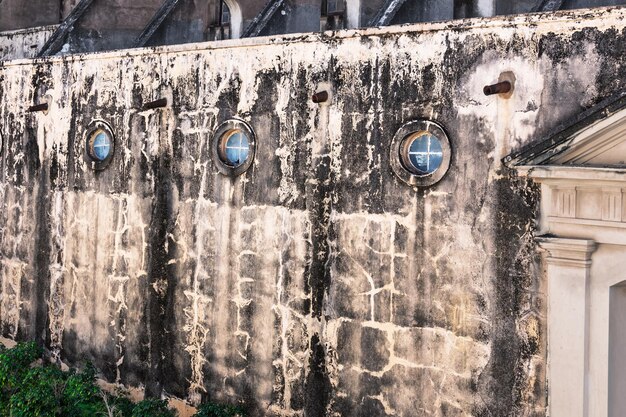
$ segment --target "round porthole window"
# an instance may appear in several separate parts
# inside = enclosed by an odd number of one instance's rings
[[[101,129],[98,129],[91,134],[89,141],[88,148],[88,152],[90,156],[93,160],[101,162],[108,158],[111,152],[112,145],[112,141],[110,137],[107,132]]]
[[[250,154],[250,142],[248,136],[244,131],[238,129],[234,129],[225,133],[220,139],[219,150],[220,158],[223,163],[231,167],[239,167],[247,161]]]
[[[426,120],[419,120],[410,122],[401,127],[393,138],[390,157],[392,168],[396,175],[406,183],[413,186],[430,186],[441,180],[449,168],[451,156],[451,149],[449,140],[443,128],[437,123]]]
[[[97,120],[92,122],[91,122],[86,131],[85,144],[85,153],[86,161],[90,164],[92,168],[97,170],[105,168],[111,161],[114,153],[115,145],[114,135],[110,126],[103,121]]]
[[[214,160],[221,173],[232,176],[240,175],[250,167],[253,161],[255,148],[255,136],[250,126],[241,120],[235,119],[231,119],[221,124],[216,131],[213,138],[212,147]]]
[[[404,167],[416,175],[429,175],[434,173],[441,165],[443,161],[443,150],[441,142],[437,137],[426,131],[420,131],[405,138],[400,155],[403,163]]]

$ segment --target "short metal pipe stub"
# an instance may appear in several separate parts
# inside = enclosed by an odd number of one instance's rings
[[[36,104],[29,107],[28,106],[27,112],[31,113],[36,112],[47,112],[49,108],[49,106],[47,102],[43,102],[45,103]]]
[[[159,98],[159,99],[145,103],[143,104],[142,108],[143,110],[147,110],[159,108],[163,108],[167,106],[168,102],[167,98]]]
[[[319,104],[328,101],[329,97],[329,95],[327,91],[320,91],[313,94],[312,99],[313,103]]]
[[[510,81],[502,81],[495,84],[485,86],[483,90],[484,94],[487,96],[498,94],[506,94],[512,91],[512,85]]]

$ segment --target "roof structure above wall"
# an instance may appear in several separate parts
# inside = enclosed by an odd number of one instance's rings
[[[406,19],[409,16],[402,16],[406,11],[403,6],[412,4],[404,0],[386,0],[383,6],[378,12],[370,21],[368,26],[385,26],[395,23],[396,18],[403,17]],[[528,2],[517,5],[516,11],[505,12],[504,14],[524,12],[543,12],[560,10],[565,0],[537,0],[534,2]],[[450,0],[450,7],[459,8],[461,11],[463,5],[470,9],[470,14],[456,11],[454,18],[461,18],[482,15],[480,11],[480,7],[477,1],[468,0],[463,2]],[[425,20],[447,20],[453,18],[452,16],[445,16],[435,9],[442,7],[443,1],[437,1],[439,2],[427,3],[423,5],[427,12],[421,18]],[[413,16],[408,20],[415,21],[420,20],[420,16]],[[531,7],[533,3],[536,3],[534,7]]]
[[[167,17],[178,4],[179,0],[166,0],[161,7],[153,17],[146,27],[145,27],[140,35],[135,42],[135,47],[143,47],[159,28],[163,23]]]
[[[56,54],[61,48],[70,32],[73,30],[75,24],[84,14],[91,5],[94,0],[81,0],[62,23],[59,26],[55,32],[44,45],[38,54],[38,57],[43,57]]]
[[[326,29],[335,30],[344,28],[373,27],[420,22],[443,21],[472,17],[489,17],[499,14],[512,14],[532,12],[546,12],[592,5],[624,4],[626,0],[521,0],[515,3],[504,0],[494,0],[486,7],[481,0],[423,0],[419,1],[395,0],[376,0],[344,1],[340,25],[330,27],[322,23],[321,0],[133,0],[80,0],[38,53],[38,58],[57,54],[93,52],[137,47],[178,44],[220,40],[230,38],[265,36],[291,33],[314,32]],[[222,5],[228,9],[228,22],[221,24]],[[61,4],[68,10],[77,0],[65,0]],[[6,10],[7,4],[15,5],[17,0],[0,0]],[[18,11],[24,16],[26,9]]]
[[[392,20],[396,15],[398,11],[401,7],[407,0],[386,0],[385,4],[369,23],[369,26],[385,26],[390,24]]]
[[[626,91],[623,91],[602,101],[590,108],[568,123],[559,126],[550,133],[546,139],[531,143],[504,158],[504,163],[509,166],[563,165],[623,166],[626,159]]]
[[[533,12],[550,11],[555,11],[560,9],[564,2],[564,0],[541,0],[537,6],[532,10]]]
[[[143,29],[134,43],[134,47],[169,45],[233,39],[242,37],[242,28],[255,24],[259,24],[258,31],[262,30],[266,22],[271,15],[262,20],[258,17],[261,10],[271,9],[272,12],[283,3],[281,1],[276,5],[272,3],[266,6],[266,0],[247,0],[243,1],[229,0],[211,0],[200,2],[193,0],[165,0]],[[221,21],[226,17],[227,21]],[[262,12],[260,16],[265,17]]]
[[[128,7],[130,2],[122,1],[96,0],[80,0],[59,26],[57,30],[38,53],[38,58],[57,54],[95,52],[131,48],[141,31],[155,14],[163,5],[163,0],[145,0],[137,1],[132,8]]]
[[[260,34],[278,10],[282,5],[284,0],[270,0],[263,9],[244,30],[241,37],[252,37],[259,36]]]

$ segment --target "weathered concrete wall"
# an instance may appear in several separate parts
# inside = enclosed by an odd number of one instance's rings
[[[256,415],[357,416],[545,416],[545,291],[533,241],[538,190],[508,175],[499,159],[610,93],[626,80],[624,8],[503,19],[479,20],[340,33],[331,38],[321,34],[192,45],[185,47],[60,58],[0,65],[0,131],[4,139],[0,163],[0,324],[2,336],[44,342],[59,359],[72,363],[90,358],[110,381],[145,387],[148,394],[245,402]],[[440,183],[429,189],[413,189],[398,181],[389,166],[390,139],[403,123],[418,118],[434,118],[446,127],[454,149],[450,171]],[[255,129],[258,149],[252,169],[234,180],[219,174],[210,157],[209,144],[215,126],[232,115],[245,119]],[[93,172],[83,160],[85,127],[96,117],[110,122],[117,137],[115,160],[105,171]],[[484,97],[481,89],[505,71],[514,71],[517,80],[513,98]],[[309,98],[322,81],[333,85],[330,105],[314,105]],[[47,94],[53,97],[49,113],[25,114],[24,108]],[[166,95],[173,104],[165,109],[140,111],[141,103]]]
[[[5,31],[47,25],[52,25],[60,23],[61,13],[60,7],[64,4],[64,0],[33,0],[29,1],[17,0],[2,0],[0,3],[0,31]]]
[[[130,2],[126,0],[95,0],[74,25],[63,48],[64,52],[76,53],[112,50],[132,47],[138,36],[147,25],[163,3],[163,0],[134,0]]]
[[[21,59],[28,58],[34,58],[45,43],[55,31],[58,26],[54,25],[13,31],[0,32],[0,61]]]

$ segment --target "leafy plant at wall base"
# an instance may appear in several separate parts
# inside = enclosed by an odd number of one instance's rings
[[[4,411],[2,415],[9,415],[13,417],[52,417],[56,416],[71,417],[92,417],[103,415],[105,408],[100,395],[100,390],[95,381],[95,369],[90,365],[82,372],[78,373],[74,370],[67,372],[62,371],[54,365],[47,365],[30,368],[21,383],[19,388],[12,393],[8,402],[9,409]]]
[[[132,401],[125,397],[121,396],[109,396],[105,393],[101,393],[106,403],[111,410],[111,413],[106,413],[105,416],[110,417],[124,417],[131,416],[135,405]]]
[[[0,417],[176,417],[175,411],[169,409],[166,400],[147,399],[135,404],[121,393],[115,395],[104,392],[97,384],[97,371],[93,365],[87,364],[81,372],[76,370],[62,371],[57,365],[41,362],[43,350],[34,343],[21,343],[8,350],[0,345]],[[243,417],[247,415],[244,409],[238,406],[207,403],[200,407],[194,417]]]
[[[134,408],[131,417],[175,417],[174,412],[168,408],[166,400],[147,399],[138,403]]]
[[[227,405],[212,403],[208,403],[201,406],[193,417],[246,417],[246,413],[244,409],[238,406]]]
[[[11,349],[0,349],[0,416],[10,416],[10,400],[13,394],[18,391],[21,387],[27,374],[31,370],[30,365],[42,356],[43,351],[34,343],[24,343],[18,345]]]
[[[29,371],[31,364],[40,358],[43,353],[42,349],[33,342],[16,345],[13,349],[3,349],[0,353],[0,390],[11,390],[19,386],[26,373]]]
[[[54,367],[36,367],[29,370],[22,382],[22,388],[12,394],[9,400],[10,417],[55,417],[61,414],[62,406],[62,397],[65,383],[62,372],[58,369]]]
[[[100,388],[96,385],[96,370],[92,364],[88,363],[83,371],[78,373],[74,370],[70,370],[69,373],[63,374],[66,379],[62,400],[63,412],[64,417],[80,417],[104,415],[106,408],[102,400],[102,396]]]

